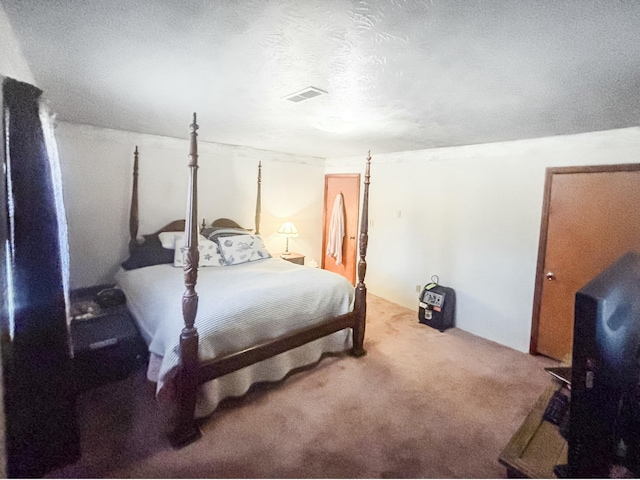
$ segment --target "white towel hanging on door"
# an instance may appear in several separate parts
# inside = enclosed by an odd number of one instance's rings
[[[335,198],[327,235],[327,244],[326,255],[336,259],[336,265],[342,264],[343,239],[345,234],[344,203],[342,193],[338,193]]]

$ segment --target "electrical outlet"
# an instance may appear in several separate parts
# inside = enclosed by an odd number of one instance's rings
[[[419,293],[421,292],[422,288],[422,286],[420,285],[416,285],[416,292]]]

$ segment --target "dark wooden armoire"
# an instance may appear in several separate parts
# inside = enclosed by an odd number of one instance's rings
[[[44,106],[41,101],[41,92],[37,87],[4,77],[2,81],[2,157],[3,163],[1,187],[0,234],[3,261],[0,276],[3,299],[0,317],[4,397],[7,474],[11,477],[37,477],[76,460],[81,454],[75,408],[76,398],[66,308],[68,296],[68,248],[66,240],[66,220],[62,199],[60,169],[51,125],[41,120]]]

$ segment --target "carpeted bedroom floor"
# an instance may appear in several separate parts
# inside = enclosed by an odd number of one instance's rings
[[[550,360],[521,353],[453,328],[442,333],[418,323],[417,313],[369,294],[366,340],[367,356],[358,359],[347,356],[326,357],[314,366],[297,372],[278,383],[256,386],[244,397],[227,401],[202,423],[203,439],[180,450],[172,450],[165,437],[165,417],[142,370],[121,382],[106,385],[83,394],[78,401],[83,455],[78,463],[49,473],[48,477],[112,477],[175,478],[179,477],[378,478],[423,477],[470,478],[505,477],[505,470],[496,459],[551,379],[542,369],[556,363]]]

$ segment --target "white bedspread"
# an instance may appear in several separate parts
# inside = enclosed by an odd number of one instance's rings
[[[296,265],[278,258],[277,257],[233,266],[200,268],[196,288],[199,295],[198,311],[195,323],[200,336],[199,356],[203,360],[234,352],[303,328],[328,318],[348,312],[352,308],[354,288],[345,278],[328,271]],[[174,376],[179,358],[179,336],[183,327],[182,298],[185,289],[182,269],[165,264],[118,272],[116,281],[126,294],[129,309],[135,317],[152,354],[162,357],[157,380],[159,394]],[[350,328],[204,384],[198,402],[196,417],[208,415],[224,397],[243,395],[253,383],[261,381],[275,381],[282,378],[292,369],[318,361],[323,352],[344,351],[351,343]]]

